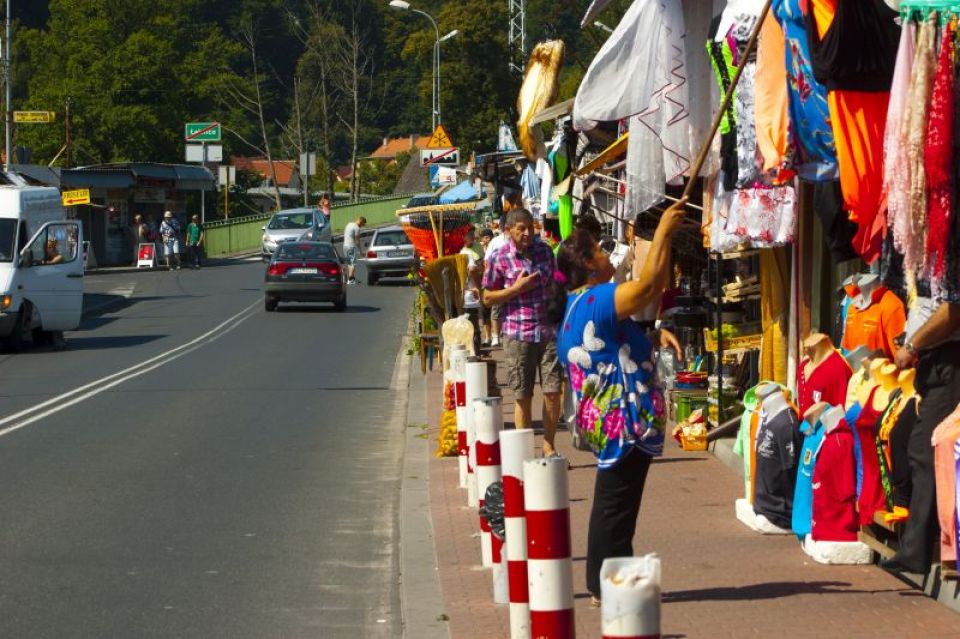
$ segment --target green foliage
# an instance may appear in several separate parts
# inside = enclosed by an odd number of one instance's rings
[[[351,34],[352,17],[358,17],[358,36],[370,65],[364,69],[357,139],[361,158],[378,145],[383,136],[427,134],[431,125],[432,57],[436,33],[430,21],[418,14],[390,8],[385,0],[38,0],[13,3],[17,25],[13,66],[14,109],[56,110],[58,124],[18,126],[14,141],[33,150],[33,162],[50,162],[65,143],[64,110],[69,100],[73,143],[69,160],[74,164],[132,160],[183,162],[183,123],[214,118],[225,124],[225,154],[254,154],[265,145],[257,112],[262,106],[267,139],[276,159],[292,158],[306,148],[320,153],[324,170],[310,182],[313,188],[326,188],[333,182],[330,168],[350,164],[352,103],[344,89],[345,67],[344,42]],[[460,34],[441,44],[441,106],[444,125],[465,155],[494,148],[498,122],[515,120],[515,105],[521,77],[508,69],[507,4],[504,0],[412,0],[412,5],[435,17],[441,36],[456,28]],[[562,38],[567,45],[567,60],[561,75],[561,99],[573,96],[582,74],[607,34],[593,27],[578,28],[586,2],[529,0],[527,49],[545,38]],[[396,183],[404,163],[380,165],[363,162],[358,173],[362,190],[380,194]],[[613,27],[631,0],[616,0],[599,18]],[[259,88],[261,97],[258,109],[249,103]],[[253,70],[253,48],[257,56],[257,74]]]

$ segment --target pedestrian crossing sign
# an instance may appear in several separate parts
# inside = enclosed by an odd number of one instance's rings
[[[427,147],[431,149],[448,148],[455,146],[442,124],[438,124],[431,137]]]

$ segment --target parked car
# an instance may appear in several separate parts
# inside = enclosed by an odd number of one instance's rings
[[[279,302],[332,302],[337,311],[344,311],[347,299],[345,274],[341,260],[331,242],[292,241],[280,243],[270,261],[265,274],[265,311],[275,311]]]
[[[331,225],[319,209],[311,207],[284,209],[274,214],[266,225],[262,227],[263,233],[261,247],[261,256],[264,261],[268,261],[280,243],[301,239],[328,242],[332,239]]]
[[[414,247],[400,226],[393,225],[376,229],[369,244],[365,260],[368,285],[375,285],[381,277],[390,276],[399,276],[404,277],[417,265],[417,259]]]
[[[413,196],[404,207],[405,208],[439,205],[439,197],[432,193],[421,193]]]

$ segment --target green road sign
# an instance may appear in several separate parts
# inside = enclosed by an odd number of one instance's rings
[[[185,124],[185,140],[189,141],[204,142],[217,142],[221,141],[221,126],[219,122],[194,122]]]

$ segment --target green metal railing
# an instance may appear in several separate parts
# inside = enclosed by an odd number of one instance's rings
[[[260,248],[262,233],[262,228],[273,214],[260,214],[239,218],[209,222],[205,226],[206,255],[213,257],[232,255],[254,251]],[[367,200],[354,204],[336,206],[332,208],[331,217],[334,234],[342,233],[346,224],[361,216],[366,217],[369,228],[398,222],[394,212],[409,200],[412,194],[402,194]]]

